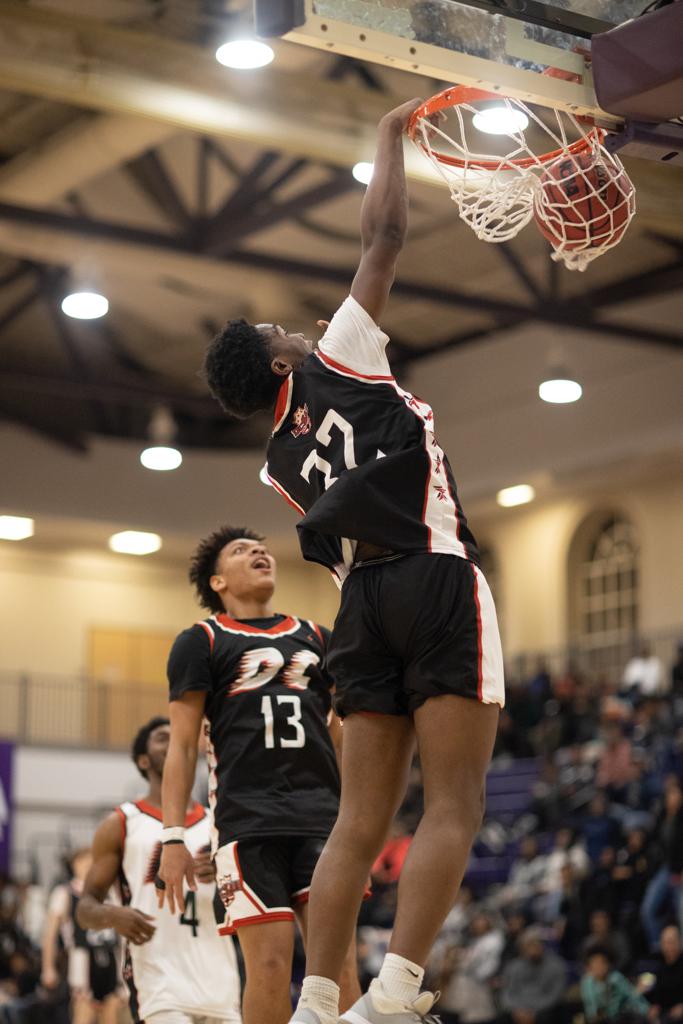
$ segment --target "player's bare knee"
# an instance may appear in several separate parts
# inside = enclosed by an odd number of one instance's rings
[[[285,951],[264,946],[251,951],[246,964],[246,971],[249,981],[253,983],[272,985],[280,983],[283,977],[289,980],[291,973],[291,950]]]

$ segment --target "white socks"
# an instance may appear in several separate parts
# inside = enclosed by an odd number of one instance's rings
[[[389,999],[395,1000],[405,1006],[409,1006],[418,996],[424,975],[424,969],[403,957],[387,952],[378,979],[381,984],[383,992]]]
[[[306,1008],[316,1011],[322,1018],[321,1024],[327,1024],[327,1019],[336,1024],[339,1014],[339,1004],[340,990],[338,985],[332,980],[318,976],[306,976],[303,982],[298,1008]]]

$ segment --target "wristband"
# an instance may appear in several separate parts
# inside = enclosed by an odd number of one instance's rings
[[[161,838],[162,846],[171,843],[184,843],[185,828],[181,826],[174,826],[170,827],[166,827],[162,829]]]

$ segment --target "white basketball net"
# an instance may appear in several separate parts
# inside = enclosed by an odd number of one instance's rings
[[[513,124],[520,111],[528,120],[530,128],[540,128],[550,140],[545,150],[560,151],[550,162],[535,154],[527,143],[523,129],[507,131],[496,138],[508,138],[513,145],[504,155],[478,152],[468,144],[468,134],[481,143],[481,134],[472,124],[472,117],[481,111],[466,101],[448,109],[448,124],[436,127],[423,118],[418,120],[413,143],[429,159],[447,185],[461,217],[480,239],[490,242],[504,242],[516,236],[533,218],[542,223],[553,250],[552,259],[564,262],[568,268],[583,271],[589,263],[619,243],[635,213],[635,190],[620,160],[605,149],[596,130],[587,132],[573,115],[555,109],[551,128],[521,101],[497,96],[497,106],[507,108]],[[438,157],[433,145],[437,144],[439,154],[462,160],[462,166],[451,166]],[[570,172],[559,175],[559,165],[571,159]],[[585,140],[587,147],[573,158],[578,140]],[[513,162],[526,161],[522,168]]]

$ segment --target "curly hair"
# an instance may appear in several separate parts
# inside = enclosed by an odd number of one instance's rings
[[[239,419],[244,419],[259,411],[271,409],[275,403],[281,381],[271,368],[271,355],[268,343],[262,332],[241,317],[229,321],[208,347],[205,357],[203,371],[211,392],[228,414]]]
[[[147,780],[149,774],[139,766],[138,759],[147,754],[149,738],[154,731],[162,726],[171,725],[168,717],[156,716],[143,726],[140,729],[134,739],[131,748],[131,757],[141,775]]]
[[[235,540],[242,538],[262,543],[264,537],[247,528],[223,526],[199,542],[190,560],[189,579],[195,590],[199,603],[213,612],[222,613],[224,609],[220,596],[210,587],[210,579],[216,572],[217,559],[225,546]]]

